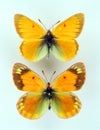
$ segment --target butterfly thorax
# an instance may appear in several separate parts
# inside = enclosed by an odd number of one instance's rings
[[[48,81],[48,86],[47,87],[44,91],[44,96],[49,99],[49,100],[53,98],[53,96],[54,92],[53,94],[54,90],[50,87],[50,83]]]

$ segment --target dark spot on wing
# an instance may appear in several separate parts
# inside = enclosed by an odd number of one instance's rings
[[[32,79],[36,78],[34,77],[33,75]]]
[[[63,76],[64,79],[66,79],[66,76]]]
[[[66,24],[64,24],[64,27],[66,27]]]
[[[34,28],[35,27],[33,23],[32,27]]]

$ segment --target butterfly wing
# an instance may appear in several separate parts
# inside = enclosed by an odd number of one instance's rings
[[[14,82],[18,89],[21,90],[25,91],[34,92],[41,93],[46,87],[46,85],[43,79],[37,74],[31,70],[26,66],[20,63],[16,63],[16,65],[15,63],[13,67],[13,71],[12,73]]]
[[[67,40],[63,39],[56,39],[58,40],[54,40],[56,41],[56,45],[53,45],[51,49],[53,55],[58,59],[62,61],[66,61],[70,60],[77,54],[78,46],[77,41],[73,39],[65,39]]]
[[[81,13],[77,13],[79,14],[76,14],[72,16],[58,25],[56,28],[54,28],[52,32],[55,37],[56,45],[55,44],[52,48],[52,52],[54,56],[55,54],[55,57],[63,61],[71,60],[76,54],[78,49],[78,44],[76,40],[74,39],[78,37],[82,30],[84,23],[84,15]]]
[[[53,96],[52,104],[51,104],[54,111],[60,118],[67,118],[71,117],[75,115],[80,111],[81,107],[81,103],[78,97],[75,95],[69,92],[65,94],[60,95],[62,94],[55,94],[54,98]]]
[[[30,41],[23,41],[20,47],[20,50],[25,59],[29,60],[30,61],[35,61],[33,62],[38,61],[45,57],[48,53],[48,49],[46,44],[42,44],[42,41],[40,40],[34,40]]]
[[[73,65],[68,69],[59,75],[54,81],[52,85],[52,87],[55,91],[60,92],[66,92],[78,90],[81,88],[85,81],[85,77],[86,73],[85,66],[82,62],[79,62]]]
[[[41,59],[46,55],[47,55],[48,51],[46,45],[41,43],[43,42],[43,37],[44,36],[46,32],[39,24],[25,16],[21,14],[16,14],[14,18],[14,22],[15,24],[16,30],[20,37],[24,39],[24,40],[21,45],[20,48],[20,50],[24,58],[31,61],[37,61]]]
[[[17,103],[17,105],[16,105],[19,112],[23,117],[30,119],[35,119],[39,118],[45,113],[47,109],[49,104],[49,100],[43,97],[42,94],[38,95],[31,92],[29,93],[27,93],[20,98]]]
[[[26,39],[30,39],[28,40],[33,39],[37,39],[42,37],[46,32],[39,24],[25,16],[21,14],[16,14],[14,17],[14,21],[17,33],[18,33],[21,38]]]
[[[52,32],[53,32],[53,33],[56,37],[62,39],[60,38],[65,39],[70,39],[77,38],[81,32],[84,24],[84,14],[80,13],[76,14],[70,17],[64,21],[60,23],[57,27],[54,28]]]

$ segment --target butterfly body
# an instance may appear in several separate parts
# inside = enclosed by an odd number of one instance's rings
[[[15,25],[17,33],[19,34],[22,39],[23,37],[23,41],[20,47],[20,50],[22,54],[27,60],[34,61],[38,61],[45,57],[47,54],[49,57],[50,52],[58,59],[62,61],[66,61],[70,60],[77,54],[78,48],[78,44],[76,40],[74,39],[78,37],[82,30],[84,22],[84,14],[80,13],[79,13],[70,17],[56,26],[52,31],[50,30],[45,30],[44,28],[34,21],[25,16],[21,14],[16,14],[14,18]]]
[[[52,99],[54,90],[50,87],[50,83],[48,81],[48,86],[47,87],[43,92],[44,96],[49,99]]]
[[[43,79],[36,73],[30,69],[26,66],[20,63],[16,63],[13,68],[13,79],[15,84],[18,89],[23,91],[27,91],[27,93],[25,94],[18,100],[17,105],[16,104],[18,110],[21,115],[29,119],[36,119],[41,117],[46,111],[48,108],[50,111],[51,107],[57,115],[61,118],[66,118],[64,119],[71,117],[75,115],[80,111],[81,107],[81,102],[79,98],[74,94],[70,91],[75,91],[80,89],[84,83],[85,81],[85,67],[83,63],[80,62],[73,65],[58,76],[56,78],[51,84],[51,82],[47,82],[47,84],[44,79]]]
[[[53,99],[54,95],[54,90],[50,87],[50,83],[48,81],[47,85],[48,84],[47,88],[43,91],[43,96],[49,100],[48,108],[50,111],[51,107],[51,100]]]
[[[50,51],[52,48],[52,46],[56,46],[55,38],[51,31],[49,29],[46,34],[42,37],[43,41],[42,40],[41,46],[42,46],[46,45],[47,47],[48,52],[47,53],[47,54],[49,58]]]

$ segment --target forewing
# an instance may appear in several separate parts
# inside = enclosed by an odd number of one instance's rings
[[[22,116],[29,119],[36,119],[41,117],[46,111],[48,107],[49,101],[43,97],[42,98],[42,94],[40,95],[34,95],[34,93],[30,92],[31,93],[27,93],[19,99],[16,106],[17,106],[17,109]]]
[[[46,85],[43,79],[37,74],[31,70],[26,66],[20,63],[15,63],[17,64],[14,64],[12,74],[13,76],[13,80],[17,88],[20,90],[32,92],[36,92],[38,93],[44,91],[44,90],[46,87]]]
[[[60,23],[57,27],[54,28],[53,33],[57,39],[58,38],[62,39],[60,38],[65,39],[73,39],[78,37],[82,30],[84,23],[84,14],[80,13],[76,14],[70,17],[64,21]]]
[[[28,39],[37,39],[43,37],[43,36],[46,32],[39,24],[25,16],[21,14],[16,14],[14,17],[14,21],[17,33],[19,34],[21,38]]]
[[[66,92],[78,90],[81,88],[85,81],[86,73],[85,67],[84,63],[80,62],[77,63],[73,65],[68,69],[59,75],[54,81],[52,85],[52,87],[55,91],[60,92]]]

